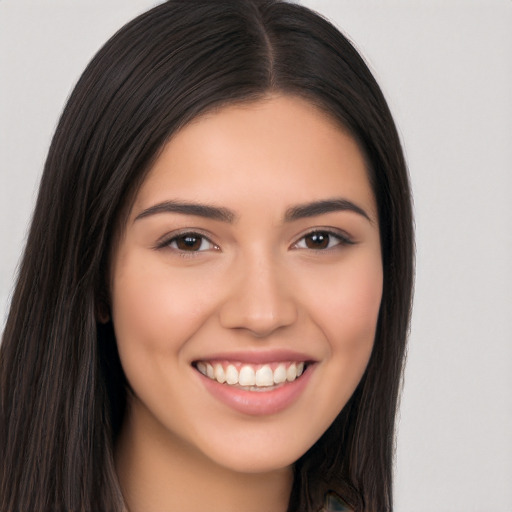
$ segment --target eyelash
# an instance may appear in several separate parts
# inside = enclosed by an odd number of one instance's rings
[[[219,250],[219,247],[211,241],[209,237],[202,233],[193,231],[187,231],[172,235],[172,237],[166,238],[155,247],[159,249],[169,248],[177,252],[181,256],[186,257],[190,257],[197,253],[205,251],[205,249],[201,250],[190,250],[180,249],[177,245],[173,248],[172,244],[177,244],[179,240],[184,240],[188,238],[190,239],[194,238],[200,241],[200,248],[205,241],[211,245],[207,250]]]
[[[315,229],[303,235],[293,246],[299,249],[303,249],[317,251],[327,251],[334,250],[340,246],[352,245],[356,243],[346,234],[341,232],[328,229]],[[309,237],[313,237],[314,236],[318,236],[327,237],[328,243],[327,247],[318,248],[306,247],[299,247],[299,245],[303,240],[306,244],[305,240]],[[338,242],[331,246],[332,239],[336,239]]]
[[[205,235],[199,232],[191,231],[186,231],[165,239],[157,245],[157,249],[169,248],[184,257],[193,257],[195,254],[209,250],[219,250],[220,248]],[[356,243],[344,233],[327,229],[316,229],[302,235],[292,246],[292,248],[299,249],[311,250],[316,252],[320,252],[334,250],[339,246],[352,245]],[[180,240],[186,240],[187,238],[191,239],[195,239],[200,241],[199,249],[205,241],[212,246],[207,249],[195,250],[180,249],[177,245],[172,246]],[[304,246],[305,247],[298,246],[302,242],[306,243],[306,238],[315,236],[327,237],[328,243],[327,247],[316,248]],[[332,239],[338,240],[336,244],[331,245]]]

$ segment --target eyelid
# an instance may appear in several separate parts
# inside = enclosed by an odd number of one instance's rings
[[[315,227],[301,234],[291,246],[291,248],[302,249],[313,251],[327,251],[332,250],[339,246],[353,245],[357,243],[352,237],[342,230],[330,227]],[[314,249],[306,247],[298,247],[299,242],[300,242],[308,236],[315,234],[316,233],[321,233],[326,234],[335,238],[339,241],[334,247],[330,247],[322,249]]]
[[[201,253],[210,250],[220,250],[219,246],[212,239],[211,235],[205,233],[203,230],[194,228],[185,228],[166,234],[157,241],[154,248],[157,249],[163,249],[167,248],[176,252],[182,255],[191,256],[196,253]],[[178,248],[170,247],[170,244],[177,239],[187,235],[195,236],[205,240],[213,246],[212,248],[195,251],[185,251]]]
[[[198,228],[184,228],[167,234],[161,237],[156,243],[154,248],[158,250],[167,248],[176,252],[181,255],[188,256],[212,250],[220,250],[220,247],[212,239],[211,235]],[[332,250],[339,246],[353,245],[356,243],[351,236],[344,231],[336,228],[328,227],[315,227],[304,232],[291,244],[290,248],[295,249],[304,249],[312,251],[319,251],[319,252]],[[213,247],[206,249],[191,251],[186,251],[178,248],[170,247],[170,244],[177,239],[186,235],[197,236],[207,241]],[[329,247],[322,249],[314,249],[306,247],[298,247],[299,243],[308,236],[316,233],[321,233],[326,234],[337,239],[338,243],[333,247]]]

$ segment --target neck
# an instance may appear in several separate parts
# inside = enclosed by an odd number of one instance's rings
[[[286,512],[292,485],[292,469],[288,467],[263,473],[240,473],[219,465],[200,452],[196,448],[167,430],[157,427],[150,412],[135,399],[131,401],[123,428],[116,449],[116,467],[126,504],[129,512],[172,512],[184,510],[188,512],[240,512]]]

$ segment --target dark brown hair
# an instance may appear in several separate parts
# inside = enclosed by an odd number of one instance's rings
[[[33,219],[0,350],[0,511],[122,511],[122,499],[113,463],[113,448],[123,420],[127,387],[117,353],[113,325],[97,323],[97,310],[109,298],[106,287],[109,253],[122,215],[163,144],[181,127],[200,114],[227,104],[252,101],[274,92],[300,96],[314,103],[354,136],[366,156],[371,184],[377,201],[384,273],[384,289],[374,349],[363,379],[345,408],[321,439],[297,461],[289,511],[318,511],[325,492],[333,489],[356,510],[376,512],[392,511],[392,465],[395,417],[409,320],[413,277],[413,237],[411,203],[407,173],[396,129],[383,95],[363,60],[343,35],[322,17],[301,6],[270,0],[171,0],[134,19],[111,38],[93,59],[78,82],[62,114],[47,157]]]

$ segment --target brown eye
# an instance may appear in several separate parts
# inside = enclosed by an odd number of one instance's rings
[[[187,252],[200,252],[217,248],[211,241],[201,234],[193,233],[185,233],[175,237],[168,241],[165,245],[178,251]]]
[[[202,238],[198,236],[192,235],[187,235],[176,238],[176,245],[178,249],[186,251],[196,251],[200,249],[202,242]]]
[[[312,249],[324,249],[329,247],[331,235],[326,232],[316,232],[308,235],[304,237],[305,244],[307,248]]]
[[[322,250],[329,249],[339,246],[350,245],[354,243],[348,236],[341,233],[326,231],[312,231],[301,238],[293,247],[299,249]]]

